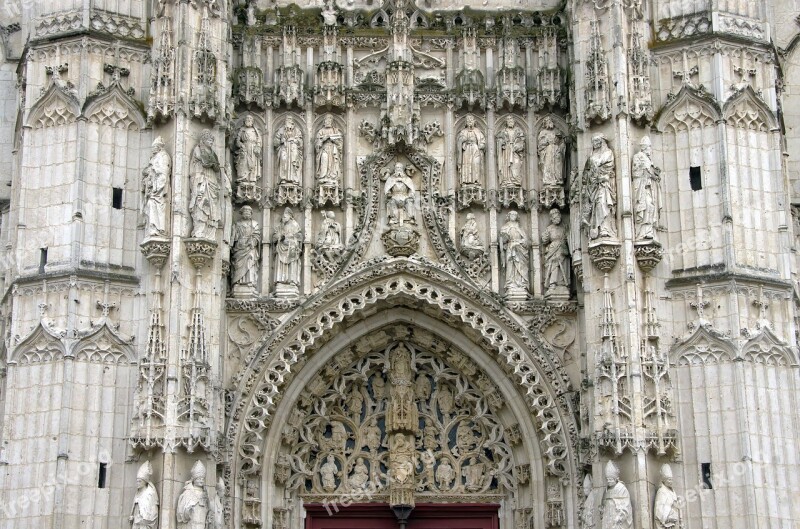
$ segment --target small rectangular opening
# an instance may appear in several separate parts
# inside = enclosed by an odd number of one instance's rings
[[[695,191],[702,189],[702,174],[700,166],[692,166],[689,172],[691,190]]]
[[[44,275],[45,271],[45,267],[47,263],[48,257],[48,249],[46,248],[41,248],[40,250],[39,273]]]
[[[102,489],[106,488],[107,467],[107,463],[99,462],[98,477],[98,488]]]
[[[711,463],[701,463],[701,473],[702,485],[704,489],[713,489],[711,478]]]
[[[112,207],[115,209],[122,209],[122,200],[123,192],[122,188],[113,187],[112,190]]]

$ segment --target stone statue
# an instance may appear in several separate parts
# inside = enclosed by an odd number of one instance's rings
[[[279,184],[291,184],[300,186],[302,181],[303,153],[303,139],[302,132],[296,128],[293,117],[287,117],[284,126],[276,133],[275,144],[277,150],[278,170],[277,172]]]
[[[300,226],[294,218],[291,208],[286,208],[275,232],[274,237],[277,258],[276,271],[276,284],[293,287],[296,293],[300,283],[300,261],[302,250],[302,235]]]
[[[650,240],[655,239],[655,232],[659,225],[662,208],[660,186],[660,168],[656,167],[652,160],[652,148],[649,136],[644,136],[640,143],[640,151],[633,156],[632,167],[633,190],[634,194],[635,231],[637,240]]]
[[[485,250],[483,242],[480,237],[477,222],[474,213],[467,213],[465,222],[460,232],[460,253],[469,259],[474,259],[483,254]]]
[[[656,493],[654,508],[654,529],[680,529],[682,526],[681,513],[679,509],[678,497],[673,488],[673,476],[671,468],[669,464],[664,464],[661,469],[661,484]]]
[[[603,494],[601,509],[602,517],[602,529],[633,529],[632,505],[629,492],[624,483],[619,480],[619,468],[610,460],[605,468],[606,489]]]
[[[416,224],[415,213],[415,188],[404,163],[398,162],[395,165],[394,171],[390,174],[387,172],[384,191],[390,225],[400,227],[405,223]]]
[[[343,246],[341,240],[341,224],[335,220],[335,215],[333,211],[322,211],[322,217],[323,219],[321,224],[316,243],[316,249],[323,254],[328,256],[341,250]]]
[[[353,472],[349,478],[349,486],[353,489],[361,489],[367,487],[369,478],[369,471],[362,457],[358,457],[354,466]]]
[[[178,499],[176,514],[179,529],[206,529],[209,512],[209,500],[205,489],[206,471],[205,465],[201,461],[197,461],[191,469],[191,479],[185,483],[184,488]]]
[[[337,185],[341,183],[343,136],[342,131],[333,125],[333,117],[330,115],[326,115],[322,126],[317,133],[315,146],[317,151],[317,179],[318,183],[331,184]]]
[[[481,462],[478,462],[477,458],[471,457],[464,471],[466,480],[465,489],[470,492],[477,492],[483,487],[484,481],[484,477],[486,473],[485,464]]]
[[[517,211],[510,211],[507,215],[507,220],[500,231],[500,246],[501,258],[505,271],[505,289],[508,296],[515,299],[526,299],[529,282],[528,278],[529,268],[528,245],[526,236],[519,224]]]
[[[568,258],[569,258],[568,237],[567,231],[561,224],[562,219],[560,211],[554,208],[550,210],[550,218],[551,224],[545,228],[541,239],[544,246],[544,282],[546,290],[546,296],[555,297],[569,297],[568,289],[570,276]]]
[[[584,501],[581,510],[581,529],[595,529],[596,525],[595,520],[595,509],[596,509],[592,478],[591,474],[587,474],[584,479],[583,483]]]
[[[221,218],[220,203],[220,164],[214,149],[214,138],[211,131],[207,129],[202,132],[200,140],[193,150],[190,159],[190,180],[191,194],[189,208],[193,224],[190,237],[214,240]]]
[[[382,434],[380,429],[377,425],[377,421],[373,418],[366,426],[363,433],[364,437],[364,444],[371,452],[376,453],[380,447]]]
[[[393,481],[398,484],[408,484],[414,477],[415,459],[413,445],[406,439],[406,435],[402,433],[396,433],[392,438],[392,447],[390,452],[389,469]]]
[[[328,455],[325,462],[320,468],[320,475],[322,486],[325,491],[331,492],[336,489],[336,478],[339,472],[333,455]]]
[[[231,259],[233,267],[232,281],[234,289],[238,286],[246,287],[253,289],[257,286],[258,276],[258,265],[261,247],[261,229],[259,223],[252,219],[252,207],[244,206],[240,209],[242,218],[236,222],[233,228],[233,246]]]
[[[138,469],[136,479],[137,491],[135,495],[131,512],[129,519],[132,525],[132,529],[155,529],[158,523],[159,505],[159,500],[157,491],[151,480],[152,480],[153,469],[149,461],[145,461]]]
[[[214,529],[224,529],[224,504],[223,500],[225,496],[225,485],[222,477],[219,477],[216,486],[216,493],[214,503]]]
[[[496,132],[498,180],[500,188],[518,187],[522,187],[523,162],[525,151],[525,135],[521,128],[517,126],[512,116],[505,117],[505,127]]]
[[[588,159],[584,169],[585,197],[587,205],[583,222],[588,227],[588,236],[590,240],[616,237],[616,186],[615,159],[613,151],[608,147],[606,138],[601,134],[596,134],[592,139],[593,152]]]
[[[547,186],[560,187],[564,185],[564,179],[563,166],[565,150],[565,141],[563,135],[555,129],[554,121],[549,117],[546,117],[543,121],[542,128],[537,137],[537,149],[539,160],[539,166],[542,179],[542,185]]]
[[[143,171],[142,192],[143,196],[142,211],[146,218],[145,239],[153,237],[165,237],[167,233],[167,216],[171,170],[171,157],[164,149],[165,143],[159,135],[152,143],[152,152],[149,162]]]
[[[258,184],[261,178],[262,140],[261,135],[254,125],[254,120],[251,115],[247,115],[244,119],[243,125],[239,130],[235,139],[236,152],[235,161],[238,181]]]
[[[483,182],[484,160],[484,155],[486,147],[486,141],[484,133],[476,126],[475,116],[469,115],[465,119],[466,125],[459,133],[456,140],[459,153],[457,155],[457,166],[460,178],[460,182],[462,186],[478,186]]]
[[[455,478],[455,472],[448,459],[446,458],[440,458],[439,465],[436,471],[436,479],[437,485],[440,490],[449,490],[453,481]]]

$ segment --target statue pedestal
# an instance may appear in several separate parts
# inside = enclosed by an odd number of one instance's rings
[[[566,203],[565,192],[563,186],[545,186],[543,190],[539,194],[539,199],[541,207],[545,208],[554,207],[564,208]]]
[[[257,297],[257,293],[255,287],[251,285],[243,285],[237,284],[233,286],[232,293],[233,298],[247,299],[251,299]]]
[[[663,247],[659,242],[652,240],[636,241],[634,244],[634,251],[636,259],[641,269],[646,273],[652,271],[663,258]]]
[[[569,300],[570,295],[569,290],[566,286],[561,285],[549,288],[544,295],[545,299],[556,301],[565,301]]]
[[[152,266],[158,269],[162,268],[166,261],[169,255],[171,247],[171,243],[169,239],[152,237],[144,240],[140,246],[142,253]]]
[[[503,187],[498,190],[498,196],[497,201],[504,209],[508,209],[514,206],[520,209],[524,210],[528,209],[525,198],[525,192],[523,188],[519,187]]]
[[[338,206],[341,202],[342,194],[340,191],[339,185],[335,183],[320,183],[318,186],[316,200],[318,206],[321,207],[329,203],[333,206]]]
[[[393,227],[384,233],[381,238],[388,254],[393,257],[403,256],[407,257],[417,252],[419,248],[420,233],[414,228],[406,224],[398,227]]]
[[[276,283],[275,288],[274,297],[281,299],[299,299],[299,286],[292,284],[280,283]]]
[[[601,239],[593,241],[589,244],[588,253],[594,265],[602,272],[607,273],[613,269],[620,255],[620,241],[609,239]]]
[[[468,208],[473,204],[480,205],[484,205],[486,201],[486,192],[480,185],[474,184],[462,185],[458,191],[458,209],[464,209]]]
[[[521,301],[526,301],[528,298],[528,294],[527,290],[522,288],[516,287],[506,288],[505,296],[505,300],[512,302]]]
[[[184,242],[188,258],[195,268],[199,270],[209,264],[216,254],[217,246],[217,242],[212,240],[197,238],[186,238]]]

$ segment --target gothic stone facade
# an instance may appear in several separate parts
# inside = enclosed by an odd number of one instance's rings
[[[399,515],[423,504],[498,504],[500,528],[782,528],[800,525],[800,380],[798,373],[800,190],[800,70],[798,8],[793,1],[494,0],[475,10],[447,0],[340,1],[298,6],[283,1],[9,1],[1,8],[0,127],[2,273],[0,389],[0,527],[271,528],[304,528],[305,506],[367,503],[391,505]]]

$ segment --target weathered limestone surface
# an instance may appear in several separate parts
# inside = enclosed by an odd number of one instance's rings
[[[798,8],[792,1],[488,1],[468,8],[448,0],[273,2],[58,0],[0,6],[0,333],[0,528],[82,527],[298,529],[305,526],[303,504],[381,503],[401,513],[425,503],[498,503],[501,528],[778,529],[800,525],[800,367],[798,363],[800,208],[800,76]]]

